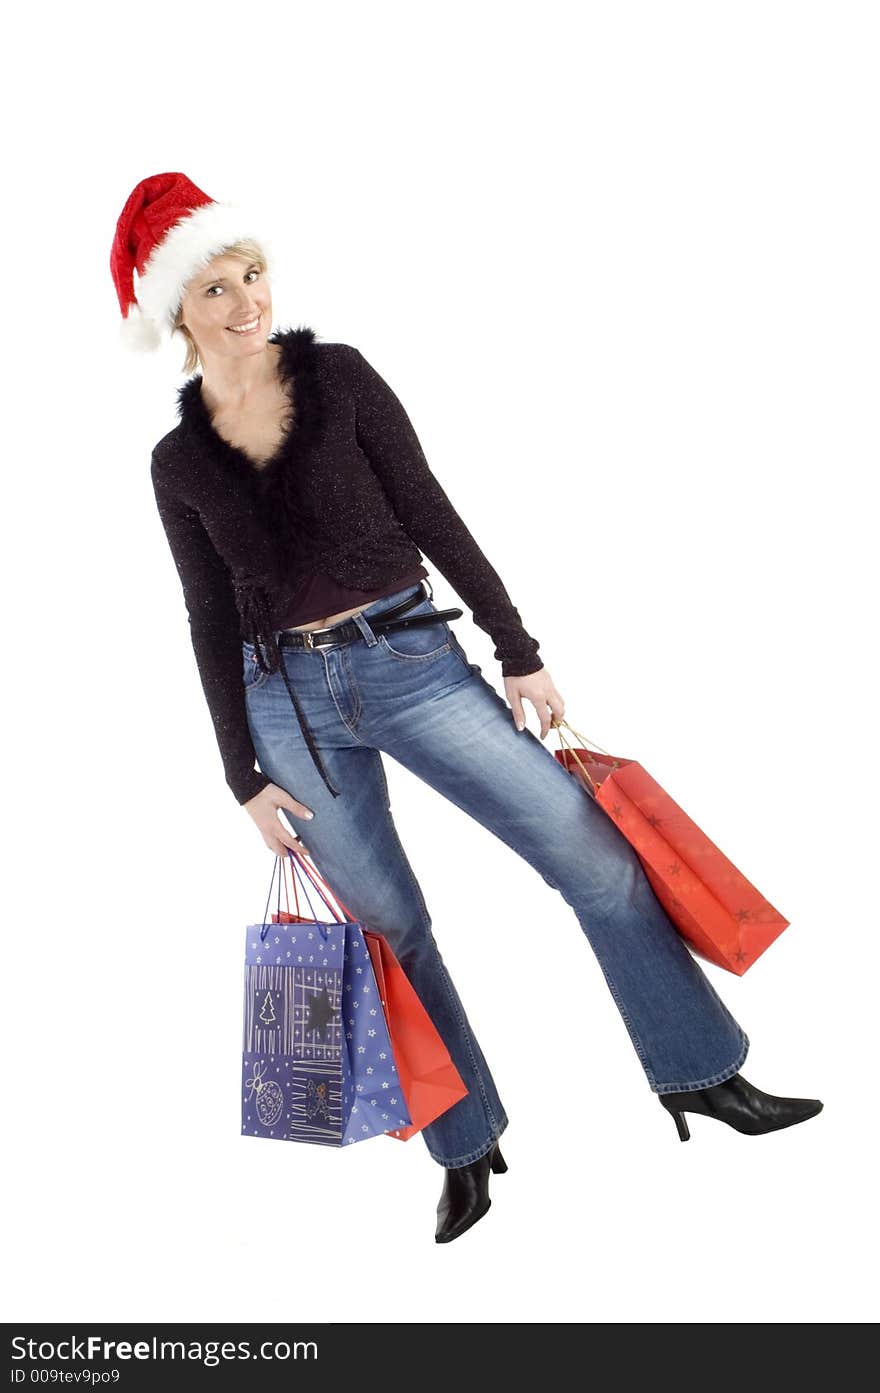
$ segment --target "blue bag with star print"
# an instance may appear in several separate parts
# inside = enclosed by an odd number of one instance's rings
[[[411,1124],[400,1082],[376,980],[361,923],[340,918],[310,870],[308,881],[335,917],[330,923],[317,919],[296,853],[288,849],[293,871],[299,876],[309,913],[300,915],[296,876],[292,876],[297,913],[281,912],[283,862],[277,857],[262,923],[249,926],[246,935],[242,1085],[242,1133],[248,1136],[338,1146],[364,1140]],[[276,871],[278,875],[278,910],[267,920]]]

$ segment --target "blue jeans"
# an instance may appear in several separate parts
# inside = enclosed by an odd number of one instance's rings
[[[248,722],[262,772],[315,813],[311,821],[284,810],[284,816],[304,841],[323,876],[357,918],[386,937],[432,1019],[470,1092],[422,1132],[431,1157],[444,1166],[462,1166],[486,1153],[509,1122],[488,1066],[432,933],[432,919],[393,822],[382,754],[388,754],[488,829],[529,863],[570,905],[589,940],[653,1092],[664,1093],[709,1087],[738,1072],[750,1042],[690,953],[656,897],[634,850],[600,806],[529,729],[517,732],[509,705],[471,662],[446,621],[375,635],[369,621],[417,591],[417,584],[372,602],[355,619],[361,637],[331,650],[282,647],[282,655],[332,784],[341,794],[333,798],[310,755],[281,672],[265,675],[254,664],[251,644],[242,644]],[[411,613],[430,613],[438,607],[426,598]]]

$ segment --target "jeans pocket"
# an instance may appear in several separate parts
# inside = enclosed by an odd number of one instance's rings
[[[246,692],[258,689],[269,679],[271,673],[261,671],[257,663],[256,650],[253,644],[243,640],[242,648],[243,668],[243,684]]]
[[[482,668],[477,664],[471,661],[461,643],[455,634],[450,629],[450,644],[452,651],[456,654],[470,674],[482,674]]]
[[[439,657],[450,650],[452,634],[444,620],[438,619],[432,623],[422,623],[406,628],[392,629],[385,633],[379,632],[377,636],[381,647],[391,659],[415,662],[424,662]],[[437,609],[432,600],[426,599],[411,610],[411,617],[432,614]]]

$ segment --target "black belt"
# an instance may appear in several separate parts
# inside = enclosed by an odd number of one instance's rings
[[[434,611],[430,614],[405,618],[396,618],[429,598],[425,586],[420,581],[418,593],[367,621],[374,632],[383,632],[435,622],[439,619],[460,618],[464,612],[460,607]],[[308,649],[323,648],[333,648],[363,637],[361,631],[352,618],[328,628],[299,632],[288,630],[282,631],[278,638],[279,646],[303,647]]]
[[[462,617],[462,608],[450,608],[419,616],[400,617],[430,597],[423,582],[419,582],[419,589],[413,596],[372,618],[365,620],[373,632],[378,633],[432,623],[445,619]],[[352,618],[327,628],[299,632],[284,630],[277,635],[278,648],[290,647],[322,651],[335,648],[364,637],[360,629]],[[334,797],[340,796],[329,779],[315,743],[314,738],[287,672],[283,654],[279,653],[281,671],[313,760],[326,786]]]

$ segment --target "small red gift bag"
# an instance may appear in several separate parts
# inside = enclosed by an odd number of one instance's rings
[[[388,942],[383,936],[362,924],[361,929],[375,975],[398,1076],[412,1124],[388,1130],[386,1135],[403,1140],[409,1139],[467,1095],[468,1090],[436,1028]],[[322,876],[299,855],[287,849],[292,861],[295,855],[299,865],[325,899],[328,893],[352,919],[352,914]],[[300,918],[298,896],[295,915],[289,908],[279,916],[283,922],[298,922]]]
[[[774,908],[638,762],[591,749],[572,747],[561,732],[564,725],[581,743],[585,740],[566,720],[553,718],[563,748],[553,753],[566,770],[572,773],[614,822],[638,854],[651,886],[678,931],[699,956],[741,977],[790,923]]]
[[[413,1125],[390,1130],[387,1134],[405,1141],[421,1130],[466,1095],[468,1091],[442,1040],[385,937],[365,929],[363,934],[373,965],[403,1092]]]

